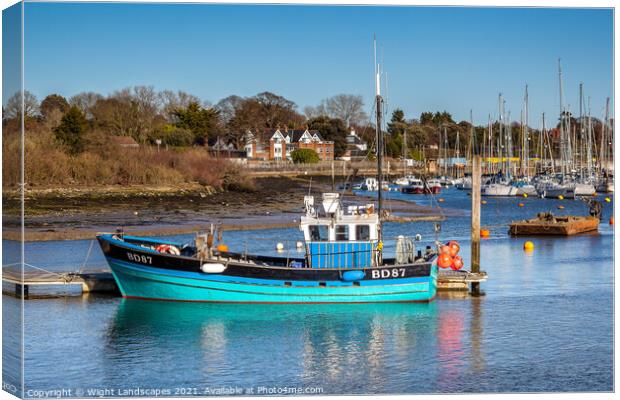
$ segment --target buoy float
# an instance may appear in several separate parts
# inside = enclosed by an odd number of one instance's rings
[[[558,205],[557,208],[559,209],[563,209],[566,208],[562,205]]]
[[[490,236],[490,231],[487,229],[481,229],[480,232],[480,236],[484,238],[486,238]]]
[[[342,275],[341,279],[346,282],[351,282],[358,281],[363,279],[366,273],[362,270],[348,270],[350,271],[345,271]]]
[[[611,203],[611,200],[608,196],[607,198],[606,196],[605,201],[609,203],[610,201]]]
[[[281,243],[277,243],[276,246],[276,250],[279,251],[283,251],[284,249],[284,245]]]
[[[450,267],[453,270],[460,270],[464,265],[463,261],[461,257],[457,255],[453,258],[452,263]]]
[[[518,203],[518,207],[524,207],[524,203]]]
[[[296,247],[298,250],[303,249],[304,245],[303,246],[303,242],[299,241],[296,242]]]
[[[203,264],[201,267],[201,271],[205,273],[219,273],[223,272],[226,268],[227,267],[220,263],[214,263],[210,264]]]
[[[522,197],[523,196],[525,198],[529,197],[528,196],[527,193],[523,193]]]
[[[487,201],[486,200],[482,200],[481,203],[482,204],[487,204]]]
[[[526,241],[523,246],[524,250],[529,251],[533,250],[534,248],[534,243],[530,241]]]
[[[558,198],[559,200],[563,200],[564,198],[564,196],[563,195],[559,195]]]
[[[442,198],[439,198],[438,201],[439,202],[443,202],[446,201]]]
[[[598,195],[595,191],[592,195],[592,197],[597,197]]]
[[[217,251],[222,252],[228,252],[228,246],[224,244],[219,244],[217,247]]]
[[[614,216],[610,217],[609,221],[609,225],[614,225],[614,217],[612,217]]]
[[[449,245],[442,245],[440,248],[440,254],[446,254],[450,255],[451,250],[450,249]]]
[[[420,234],[416,234],[415,237],[415,241],[421,241],[422,239],[422,235]]]
[[[452,264],[452,258],[449,254],[445,253],[441,253],[438,257],[437,261],[437,265],[441,268],[450,268]]]
[[[460,249],[460,245],[455,241],[450,241],[448,244],[450,256],[455,257],[458,253]]]

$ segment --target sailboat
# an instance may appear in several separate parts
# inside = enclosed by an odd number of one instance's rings
[[[396,258],[384,257],[382,223],[385,213],[382,202],[382,191],[378,190],[378,208],[372,204],[344,207],[338,193],[322,193],[322,207],[315,206],[314,196],[304,196],[305,213],[301,216],[299,227],[304,237],[305,255],[296,257],[274,257],[227,251],[213,246],[213,233],[198,233],[192,242],[182,243],[154,238],[130,236],[122,232],[99,234],[97,238],[123,297],[177,301],[242,303],[357,303],[380,302],[429,302],[434,299],[437,287],[437,253],[431,249],[416,252],[412,239],[400,235],[396,240]],[[381,129],[382,99],[380,89],[380,68],[376,66],[376,91],[377,179],[378,187],[382,187],[383,134]]]
[[[506,118],[505,113],[505,102],[502,98],[501,92],[499,95],[499,113],[500,121],[499,125],[500,131],[498,139],[498,153],[501,164],[500,169],[496,175],[492,177],[488,183],[481,186],[481,196],[515,196],[517,192],[517,188],[511,185],[510,172],[510,153],[511,143],[509,130],[509,124],[505,122]]]
[[[524,109],[524,113],[522,114],[521,127],[521,178],[513,182],[512,184],[516,189],[516,196],[531,195],[536,195],[537,193],[535,186],[531,184],[531,180],[529,174],[529,144],[530,140],[528,122],[528,102],[529,98],[528,93],[528,85],[525,86]]]

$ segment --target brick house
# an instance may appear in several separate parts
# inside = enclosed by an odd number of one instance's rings
[[[356,160],[361,160],[365,159],[368,155],[368,147],[366,142],[356,134],[355,128],[351,128],[349,133],[346,137],[346,149],[344,153],[340,159],[347,161]]]
[[[319,131],[306,129],[294,130],[285,128],[283,129],[269,129],[261,131],[247,131],[245,137],[245,148],[247,159],[278,160],[291,160],[291,152],[297,149],[302,149],[306,148],[316,151],[320,159],[326,161],[334,159],[334,143],[323,139]]]

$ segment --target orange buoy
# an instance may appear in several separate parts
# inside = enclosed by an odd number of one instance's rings
[[[597,197],[598,194],[595,192],[592,194],[592,197]]]
[[[443,202],[446,201],[442,198],[439,198],[438,201],[439,202]]]
[[[562,205],[558,205],[557,208],[559,209],[563,209],[566,208]]]
[[[460,246],[458,242],[454,241],[450,241],[447,245],[449,248],[449,252],[450,256],[455,257],[458,253],[460,249]]]
[[[449,245],[442,245],[440,248],[440,254],[446,254],[450,255],[450,249]]]
[[[486,238],[490,236],[490,231],[487,229],[481,229],[480,234],[481,237]]]
[[[614,225],[614,218],[612,215],[609,220],[609,225]]]
[[[463,261],[461,257],[457,255],[458,256],[453,257],[452,263],[450,267],[453,270],[460,270],[464,265]]]
[[[518,203],[518,207],[524,207],[524,203]]]
[[[481,200],[481,204],[487,204],[487,201],[485,200]]]
[[[530,241],[526,241],[524,244],[524,250],[529,251],[533,251],[534,249],[534,243]]]
[[[453,260],[451,256],[449,254],[445,253],[441,253],[438,257],[437,261],[437,265],[441,268],[450,268],[452,264]]]
[[[228,246],[224,244],[219,244],[217,247],[217,251],[222,252],[228,252]]]

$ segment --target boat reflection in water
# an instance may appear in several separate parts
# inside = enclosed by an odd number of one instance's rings
[[[165,302],[122,299],[107,332],[106,362],[123,367],[130,358],[134,368],[126,371],[125,381],[127,385],[152,384],[154,371],[159,385],[178,385],[179,381],[191,386],[233,385],[255,387],[259,385],[294,386],[320,386],[326,393],[398,393],[421,390],[415,386],[426,379],[415,374],[436,363],[437,303],[419,304],[303,305],[237,305]],[[183,366],[171,372],[167,366]]]

